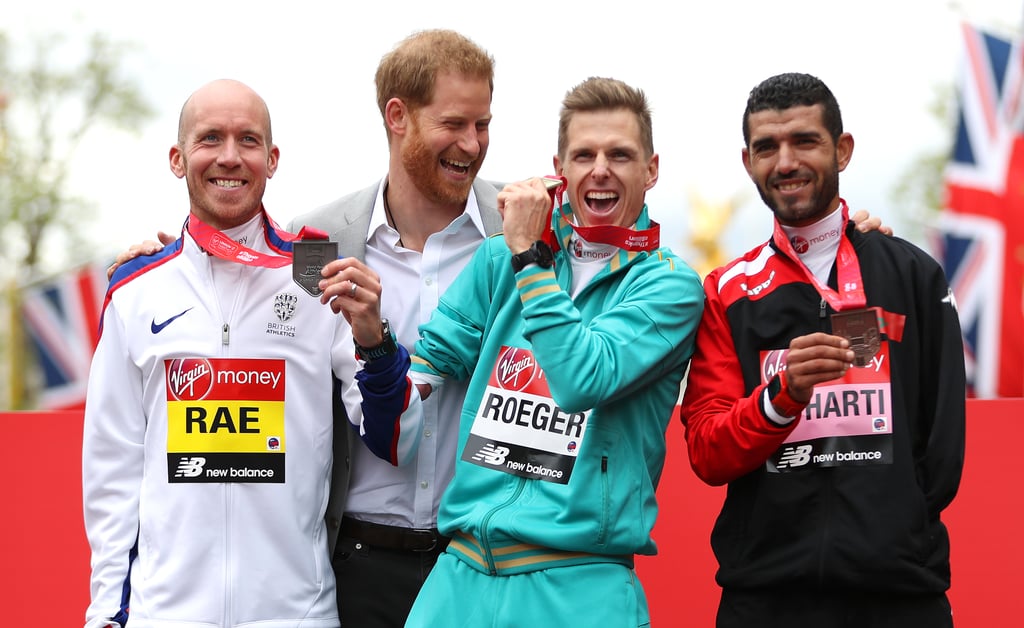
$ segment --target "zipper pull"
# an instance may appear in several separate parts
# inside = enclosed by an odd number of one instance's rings
[[[821,319],[825,319],[827,312],[826,313],[827,304],[825,299],[821,298],[820,304],[819,317]],[[226,325],[225,328],[226,330]]]
[[[226,322],[222,328],[222,344],[226,346],[229,345],[229,326]]]

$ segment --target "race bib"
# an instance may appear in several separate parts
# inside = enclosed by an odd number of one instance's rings
[[[569,481],[579,448],[584,440],[590,412],[568,412],[557,406],[553,400],[544,374],[530,350],[505,346],[499,353],[461,457],[465,461],[487,468],[523,477],[565,484]]]
[[[286,442],[284,412],[285,390],[285,360],[279,359],[200,358],[165,359],[167,406],[167,446],[168,482],[175,483],[217,482],[284,483]]]
[[[891,464],[893,452],[893,426],[888,341],[881,341],[877,351],[864,366],[850,368],[842,378],[815,386],[813,397],[804,412],[795,419],[798,423],[781,447],[766,463],[769,472],[785,472],[807,468]],[[766,382],[785,368],[785,355],[788,350],[761,352],[762,382]]]

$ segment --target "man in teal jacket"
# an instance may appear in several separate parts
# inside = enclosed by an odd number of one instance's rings
[[[658,178],[658,156],[653,149],[650,112],[643,92],[614,79],[590,78],[570,91],[563,102],[555,167],[560,179],[534,179],[507,186],[498,197],[505,233],[488,239],[443,297],[430,322],[421,327],[409,378],[400,352],[369,359],[359,377],[364,409],[363,437],[377,454],[397,465],[405,462],[420,434],[417,416],[420,397],[451,379],[470,381],[460,423],[459,457],[455,477],[442,499],[439,528],[454,538],[419,594],[406,626],[536,626],[571,620],[575,626],[646,626],[649,622],[645,596],[633,569],[633,555],[657,553],[651,534],[657,511],[655,492],[665,459],[665,432],[694,343],[703,300],[699,276],[659,242],[659,226],[649,217],[643,198]],[[550,186],[558,184],[570,201],[553,212]]]

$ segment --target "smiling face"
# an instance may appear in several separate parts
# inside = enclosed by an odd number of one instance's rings
[[[245,223],[260,211],[267,180],[274,175],[280,151],[271,142],[270,118],[265,103],[256,93],[241,83],[225,80],[210,83],[193,94],[182,110],[179,132],[179,142],[170,149],[170,168],[175,175],[186,180],[193,213],[205,223],[222,230]]]
[[[803,105],[782,109],[767,109],[749,114],[749,144],[743,151],[743,162],[748,174],[757,187],[764,202],[772,209],[780,223],[791,226],[802,226],[812,224],[839,206],[838,175],[848,165],[853,149],[853,138],[847,133],[840,134],[837,141],[833,141],[822,120],[822,104],[808,106]]]
[[[489,142],[491,90],[487,80],[467,78],[451,72],[438,75],[432,103],[409,112],[408,125],[400,147],[402,165],[417,190],[432,202],[446,204],[465,204],[474,180],[485,158]]]
[[[655,185],[658,177],[658,154],[648,154],[641,140],[640,125],[635,114],[626,109],[576,111],[568,122],[564,154],[554,157],[555,170],[567,178],[569,199],[574,215],[582,226],[615,225],[628,228],[634,224],[644,205],[645,193]]]

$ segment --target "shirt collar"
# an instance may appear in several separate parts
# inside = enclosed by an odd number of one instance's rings
[[[399,235],[388,223],[384,206],[384,191],[388,176],[384,176],[379,184],[372,212],[367,238],[368,243],[376,234],[385,242],[391,246],[397,246]],[[486,231],[484,227],[479,206],[475,194],[475,189],[471,187],[463,214],[453,220],[447,229],[459,229],[468,221],[476,230],[482,238],[486,238]]]

